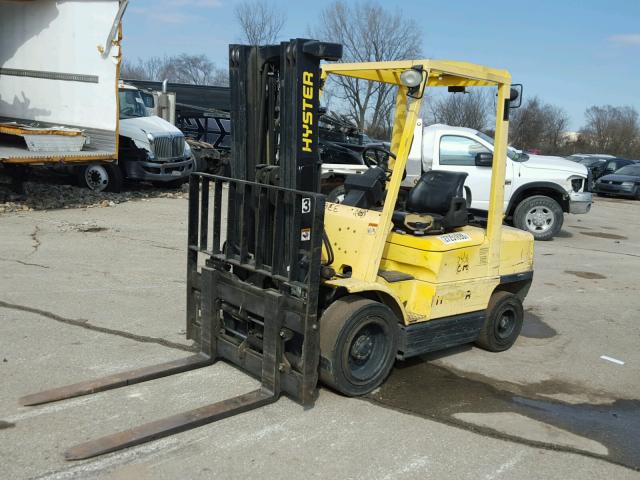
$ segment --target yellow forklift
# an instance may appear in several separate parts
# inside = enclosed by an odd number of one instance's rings
[[[226,360],[261,380],[258,390],[75,446],[66,452],[66,459],[82,459],[128,447],[212,422],[276,401],[282,393],[309,407],[316,397],[318,380],[347,396],[365,395],[383,383],[396,361],[470,342],[496,353],[509,348],[520,334],[523,318],[522,302],[529,289],[533,272],[533,238],[529,233],[503,226],[503,192],[510,104],[516,97],[509,72],[463,62],[426,60],[361,63],[320,63],[341,58],[341,45],[296,38],[278,45],[256,46],[230,45],[231,116],[233,128],[231,172],[228,177],[197,173],[190,178],[188,241],[187,333],[201,352],[188,358],[84,382],[22,397],[22,405],[36,405],[150,380]],[[497,88],[495,140],[490,203],[486,227],[469,225],[470,192],[464,187],[465,173],[427,170],[410,190],[400,188],[425,90],[433,86],[460,92],[467,87]],[[318,147],[319,96],[329,76],[343,76],[391,84],[397,89],[391,147],[372,146],[362,152],[368,171],[345,179],[345,199],[339,204],[326,202],[320,191],[320,165]]]

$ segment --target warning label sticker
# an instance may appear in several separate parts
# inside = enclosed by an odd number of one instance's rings
[[[445,244],[451,244],[466,241],[471,239],[471,236],[464,232],[453,232],[455,233],[444,234],[437,237]]]
[[[311,237],[311,229],[309,228],[303,228],[301,231],[301,241],[309,241]]]

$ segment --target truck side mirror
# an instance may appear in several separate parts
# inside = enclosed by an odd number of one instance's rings
[[[476,154],[475,159],[475,165],[481,167],[490,167],[492,166],[493,158],[493,154],[489,152],[481,152]]]

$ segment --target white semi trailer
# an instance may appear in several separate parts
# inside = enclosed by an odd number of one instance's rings
[[[0,0],[0,163],[14,167],[33,165],[102,165],[107,169],[117,169],[119,116],[118,107],[118,76],[120,61],[121,19],[129,0]]]

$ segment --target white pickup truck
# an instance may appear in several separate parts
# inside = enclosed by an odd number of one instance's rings
[[[583,214],[591,210],[592,194],[584,189],[588,186],[588,171],[584,166],[559,157],[531,155],[509,149],[506,168],[504,204],[505,217],[517,227],[532,233],[537,240],[549,240],[559,233],[563,223],[563,213]],[[432,169],[468,172],[466,184],[470,189],[472,194],[471,209],[480,215],[488,209],[493,148],[493,139],[483,133],[473,129],[438,124],[425,127],[420,119],[416,126],[406,169],[407,173],[402,186],[412,187],[424,172]],[[339,176],[351,173],[360,173],[368,167],[361,165],[342,165],[322,164],[323,178],[326,182],[339,183]],[[344,189],[338,185],[328,195],[329,201],[339,201]]]

